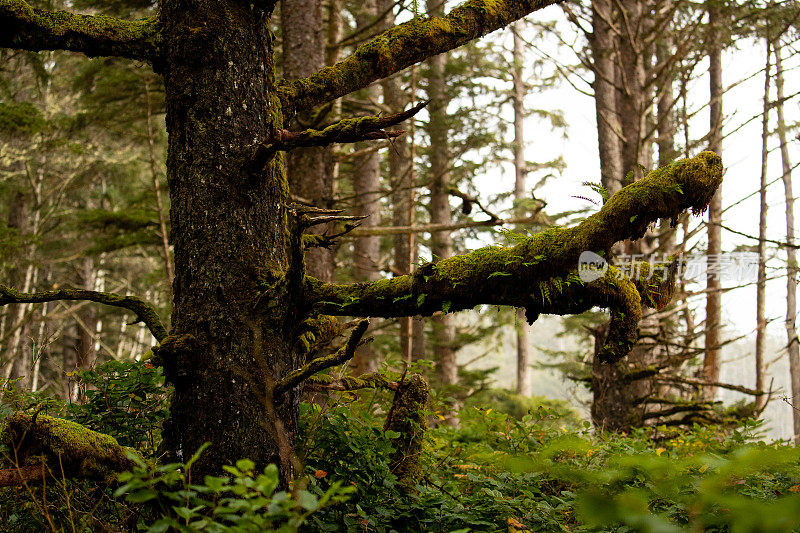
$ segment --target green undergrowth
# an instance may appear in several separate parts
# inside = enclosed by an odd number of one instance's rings
[[[245,458],[228,467],[222,476],[192,479],[190,463],[158,464],[159,424],[166,415],[167,401],[160,372],[144,363],[115,363],[78,376],[86,386],[85,403],[66,404],[18,391],[11,385],[3,389],[0,413],[43,410],[49,414],[75,420],[144,451],[147,462],[133,459],[139,465],[111,487],[67,479],[0,489],[0,531],[196,531],[511,532],[536,531],[681,532],[783,532],[800,530],[800,452],[789,444],[764,442],[758,422],[748,422],[734,429],[695,426],[691,431],[652,426],[625,435],[597,433],[563,402],[541,398],[524,398],[506,390],[483,390],[461,404],[458,428],[443,424],[435,402],[426,415],[430,423],[420,458],[422,480],[413,487],[404,486],[392,470],[393,441],[399,434],[382,429],[393,398],[393,391],[342,393],[321,402],[302,403],[297,453],[305,472],[286,491],[279,488],[277,471],[273,465],[259,471]],[[3,468],[9,468],[12,450],[2,448]]]

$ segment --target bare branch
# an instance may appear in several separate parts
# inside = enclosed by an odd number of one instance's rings
[[[403,112],[382,116],[373,116],[345,119],[335,123],[322,130],[315,130],[311,129],[298,132],[292,132],[284,129],[280,129],[273,133],[270,139],[256,146],[253,153],[252,170],[256,172],[262,169],[275,153],[282,151],[288,151],[302,147],[326,146],[336,143],[352,143],[364,141],[396,138],[405,133],[405,130],[388,130],[384,129],[398,124],[412,117],[428,104],[427,100]]]
[[[49,11],[34,8],[23,0],[0,0],[0,47],[37,51],[42,50],[68,50],[82,53],[90,57],[103,56],[116,56],[153,62],[159,58],[160,53],[161,37],[155,17],[134,21],[128,21],[101,15],[90,16],[63,11]]]
[[[342,364],[353,357],[358,346],[369,325],[369,320],[362,320],[356,327],[351,334],[346,345],[333,354],[327,356],[316,358],[301,368],[292,372],[276,383],[273,392],[273,397],[277,397],[292,389],[313,375],[328,368]]]
[[[356,49],[349,57],[309,77],[284,84],[279,91],[285,110],[309,109],[353,92],[433,56],[449,51],[491,32],[504,27],[534,11],[555,3],[555,0],[468,0],[444,17],[419,17],[385,31]]]
[[[122,296],[117,294],[78,289],[61,289],[36,293],[22,293],[4,285],[0,285],[0,307],[10,304],[21,303],[41,303],[55,301],[78,301],[83,300],[126,309],[136,314],[136,322],[143,322],[157,341],[160,342],[168,335],[166,330],[153,306],[134,296]]]

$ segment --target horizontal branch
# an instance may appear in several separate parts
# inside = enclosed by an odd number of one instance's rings
[[[310,377],[319,372],[328,368],[340,365],[354,357],[355,351],[359,344],[369,325],[369,320],[362,320],[356,327],[351,334],[346,345],[341,348],[336,352],[330,355],[314,359],[303,367],[292,372],[276,383],[273,392],[273,397],[277,397],[297,386]]]
[[[468,309],[481,304],[507,305],[527,308],[529,320],[534,320],[539,313],[556,314],[575,314],[595,306],[611,308],[613,334],[610,342],[619,344],[602,351],[601,358],[612,360],[619,357],[623,346],[628,345],[636,332],[640,311],[637,301],[660,309],[671,299],[671,278],[675,272],[651,275],[647,264],[640,265],[638,278],[630,280],[623,276],[616,278],[613,266],[599,279],[585,284],[576,273],[581,253],[590,251],[602,256],[617,242],[626,238],[635,239],[642,237],[649,225],[659,219],[672,219],[688,208],[698,213],[704,210],[722,180],[723,169],[721,158],[712,152],[704,152],[695,157],[670,164],[625,187],[607,201],[600,211],[572,228],[552,228],[521,240],[513,247],[491,246],[422,266],[413,274],[370,282],[350,284],[329,284],[307,277],[305,290],[306,306],[314,312],[333,315],[390,317],[422,315]]]
[[[544,222],[542,215],[538,214],[533,216],[517,218],[497,219],[493,219],[481,221],[470,221],[458,223],[443,224],[429,224],[413,226],[394,226],[363,228],[356,229],[350,232],[350,236],[355,237],[397,235],[403,235],[413,233],[428,233],[440,231],[449,231],[479,227],[487,227],[505,225],[518,225]]]
[[[744,386],[714,381],[707,381],[693,378],[689,378],[678,376],[663,375],[658,377],[656,380],[669,383],[678,383],[703,387],[717,387],[735,391],[752,396],[761,396],[769,394],[769,391],[763,391],[749,388]]]
[[[283,129],[279,129],[273,133],[270,139],[257,145],[254,149],[252,167],[252,171],[260,171],[276,152],[287,151],[303,147],[322,147],[337,143],[352,143],[364,141],[396,138],[405,133],[403,130],[385,130],[414,116],[429,103],[423,102],[402,112],[383,116],[369,116],[341,120],[321,130],[310,129],[298,132],[293,132]]]
[[[90,57],[105,56],[116,56],[151,62],[157,60],[160,53],[161,37],[155,17],[134,21],[128,21],[101,15],[87,15],[77,14],[66,11],[50,11],[34,8],[23,0],[0,0],[0,47],[37,51],[44,50],[68,50],[82,53]]]
[[[285,110],[310,109],[365,87],[376,81],[436,55],[452,50],[486,34],[504,27],[534,11],[555,3],[555,0],[468,0],[443,17],[419,17],[385,31],[359,47],[346,59],[311,76],[285,84],[279,89]]]
[[[33,303],[42,303],[54,301],[90,301],[129,310],[137,315],[134,323],[143,322],[157,341],[160,342],[168,335],[166,330],[153,306],[134,296],[122,296],[117,294],[78,289],[61,289],[36,293],[22,293],[4,285],[0,285],[0,307],[10,304]]]

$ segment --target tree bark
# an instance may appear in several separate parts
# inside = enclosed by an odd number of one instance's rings
[[[769,113],[770,105],[769,98],[771,70],[771,62],[772,44],[768,37],[765,41],[767,53],[766,60],[762,120],[761,170],[759,196],[760,200],[759,219],[758,263],[756,302],[756,329],[755,352],[755,390],[764,390],[765,384],[765,368],[764,357],[766,338],[766,312],[765,308],[766,292],[766,250],[768,205],[767,200],[768,144],[769,132]],[[766,399],[760,396],[756,399],[757,407],[762,408]]]
[[[176,271],[171,334],[156,352],[163,361],[165,377],[174,387],[170,418],[164,427],[164,448],[175,459],[187,460],[205,441],[213,442],[195,466],[197,474],[218,473],[221,466],[246,457],[254,461],[258,469],[277,462],[286,482],[292,474],[291,444],[297,421],[298,392],[294,389],[278,401],[270,396],[274,382],[300,366],[292,329],[298,322],[298,291],[286,274],[298,259],[291,249],[287,209],[289,188],[281,155],[274,157],[256,177],[247,170],[253,144],[269,140],[270,132],[283,127],[280,103],[275,96],[273,38],[269,30],[269,11],[230,0],[165,0],[160,4],[164,28],[164,77],[169,138],[168,174],[171,202],[171,227]]]
[[[795,238],[794,197],[792,183],[792,166],[789,156],[787,140],[787,128],[784,113],[784,76],[780,36],[773,41],[776,68],[777,130],[779,136],[782,167],[782,178],[785,194],[787,273],[787,305],[785,323],[785,327],[787,335],[787,346],[791,377],[793,417],[793,439],[796,445],[800,443],[800,342],[796,328],[798,271],[797,254],[794,244]]]
[[[514,133],[514,162],[515,176],[514,199],[517,204],[517,217],[522,215],[519,205],[527,196],[526,184],[527,174],[527,165],[525,155],[525,146],[524,125],[525,111],[524,107],[525,85],[523,74],[523,60],[522,39],[520,35],[521,24],[517,22],[511,25],[513,37],[513,87]],[[524,309],[518,307],[515,311],[515,322],[517,341],[517,354],[516,393],[527,396],[531,394],[530,350],[529,339],[530,326],[527,321]]]
[[[313,74],[324,68],[326,63],[326,47],[322,4],[321,0],[281,0],[281,13],[284,80],[293,81]],[[332,155],[330,147],[309,147],[296,149],[287,154],[286,159],[288,180],[292,193],[309,200],[317,207],[331,209],[333,205]],[[332,281],[335,267],[335,254],[329,249],[317,247],[307,252],[306,267],[308,274],[323,280]],[[314,108],[300,109],[297,117],[299,122],[309,128]],[[322,225],[313,231],[321,233],[328,229],[328,225]]]
[[[453,221],[449,199],[451,157],[449,147],[447,116],[448,100],[445,73],[447,54],[442,54],[429,59],[428,96],[431,102],[428,108],[430,117],[428,127],[430,142],[430,215],[432,224],[447,224]],[[455,335],[455,328],[452,316],[445,314],[431,319],[433,330],[433,354],[437,364],[437,374],[441,384],[450,385],[457,383],[457,365],[454,347]],[[451,257],[453,253],[453,242],[449,231],[436,231],[431,233],[431,250],[434,262]],[[427,0],[428,13],[432,16],[442,16],[444,12],[444,3],[439,0]],[[455,414],[451,412],[445,416],[449,424],[456,424]]]
[[[721,220],[722,214],[722,199],[721,190],[718,190],[710,203],[708,218],[708,236],[707,259],[708,263],[705,334],[705,353],[703,365],[704,379],[709,382],[719,381],[720,363],[721,299],[721,281],[715,265],[719,265],[722,248]],[[709,150],[721,155],[722,147],[722,101],[723,95],[721,58],[722,48],[716,33],[722,23],[718,7],[709,2],[707,6],[709,17],[709,26],[713,36],[708,54],[710,62],[709,72],[710,82],[710,129]],[[705,399],[713,399],[716,394],[716,387],[707,387],[703,392]]]

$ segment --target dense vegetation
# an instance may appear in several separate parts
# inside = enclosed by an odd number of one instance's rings
[[[664,426],[639,429],[627,435],[595,433],[564,404],[537,398],[519,400],[512,393],[488,391],[460,412],[461,427],[440,426],[427,433],[423,451],[424,479],[409,491],[399,486],[390,466],[394,433],[381,429],[392,395],[347,394],[328,406],[304,403],[299,452],[306,472],[286,491],[280,489],[275,466],[257,472],[246,458],[227,468],[225,475],[191,478],[191,462],[157,465],[153,453],[165,404],[160,370],[144,363],[109,363],[80,377],[83,382],[94,387],[83,405],[67,405],[5,390],[3,409],[44,409],[116,437],[121,442],[151,452],[131,473],[123,474],[112,488],[58,477],[49,484],[0,489],[0,518],[6,531],[116,531],[120,530],[175,531],[296,531],[344,531],[789,531],[800,526],[800,452],[794,447],[762,441],[758,423],[748,422],[737,428],[699,427],[679,432]],[[507,413],[509,405],[526,404],[527,412]]]

